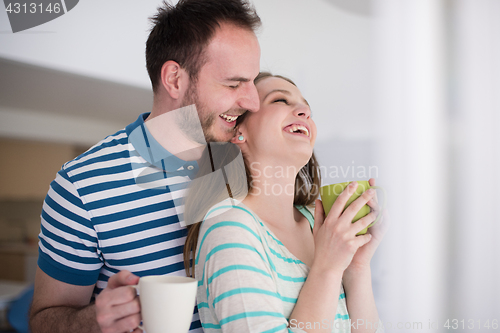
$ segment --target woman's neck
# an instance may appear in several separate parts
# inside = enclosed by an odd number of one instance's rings
[[[300,168],[288,166],[254,163],[250,165],[252,177],[251,189],[248,195],[242,202],[251,209],[264,221],[268,224],[276,228],[287,228],[295,222],[294,205],[293,207],[295,188],[295,178]]]

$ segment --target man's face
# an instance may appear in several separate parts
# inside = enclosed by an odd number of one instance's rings
[[[200,143],[204,139],[208,142],[219,141],[229,141],[234,135],[234,129],[237,117],[248,111],[255,112],[259,110],[259,97],[253,81],[259,72],[260,64],[260,47],[254,32],[225,23],[219,28],[205,51],[207,61],[200,69],[196,83],[191,83],[184,97],[182,105],[185,106],[195,103],[205,138],[192,137]],[[191,132],[188,126],[184,128]]]

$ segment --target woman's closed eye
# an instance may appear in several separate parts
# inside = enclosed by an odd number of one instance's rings
[[[287,104],[288,104],[288,100],[284,98],[278,98],[274,100],[273,103],[276,103],[281,102]]]

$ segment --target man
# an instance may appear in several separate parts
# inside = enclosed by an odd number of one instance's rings
[[[260,49],[254,31],[261,24],[257,13],[243,0],[181,0],[175,7],[165,4],[152,20],[154,24],[146,45],[146,61],[154,92],[152,113],[140,115],[137,121],[105,139],[74,160],[64,165],[53,182],[44,203],[39,246],[39,258],[30,321],[32,332],[140,332],[140,305],[132,285],[137,284],[139,276],[163,274],[184,275],[182,252],[186,233],[175,199],[184,194],[172,188],[194,177],[203,139],[210,141],[229,141],[233,135],[236,118],[246,111],[256,112],[259,107],[258,95],[253,82],[259,71]],[[193,119],[188,110],[196,110],[203,138],[192,129]],[[202,332],[196,308],[190,332]],[[148,179],[152,174],[161,175],[161,187]],[[159,159],[154,157],[159,150],[163,156]]]

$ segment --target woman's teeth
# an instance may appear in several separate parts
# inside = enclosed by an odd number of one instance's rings
[[[299,125],[293,125],[287,130],[291,133],[293,133],[299,131],[304,134],[308,136],[309,136],[309,132],[307,128],[305,126]]]
[[[223,114],[222,114],[219,116],[227,122],[230,123],[234,121],[239,117],[237,116],[230,116]]]

